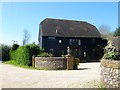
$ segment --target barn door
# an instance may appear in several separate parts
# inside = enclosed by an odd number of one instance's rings
[[[71,54],[76,58],[80,58],[81,56],[81,49],[79,48],[72,48],[71,50]]]

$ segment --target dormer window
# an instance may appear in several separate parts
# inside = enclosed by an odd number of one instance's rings
[[[56,31],[55,29],[56,34],[58,34],[61,27],[58,25],[55,27]]]
[[[58,31],[56,28],[56,33],[57,35]]]

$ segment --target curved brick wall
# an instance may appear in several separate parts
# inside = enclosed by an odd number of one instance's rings
[[[65,69],[67,69],[67,59],[63,57],[35,57],[35,67],[38,68],[52,70]]]
[[[120,61],[108,60],[101,60],[101,80],[107,89],[108,88],[118,88],[119,87],[120,89]]]

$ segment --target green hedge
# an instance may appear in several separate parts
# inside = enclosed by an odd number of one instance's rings
[[[16,60],[16,57],[17,53],[16,55],[17,50],[11,50],[10,49],[9,54],[11,60]]]
[[[27,44],[29,45],[22,46],[18,48],[15,50],[10,50],[10,59],[13,60],[14,60],[19,64],[31,66],[32,64],[32,56],[34,55],[38,55],[40,51],[40,49],[38,45],[32,44]]]

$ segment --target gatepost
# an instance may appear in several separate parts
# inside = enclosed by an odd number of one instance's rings
[[[73,56],[68,54],[67,56],[66,54],[67,62],[67,70],[73,70]]]

